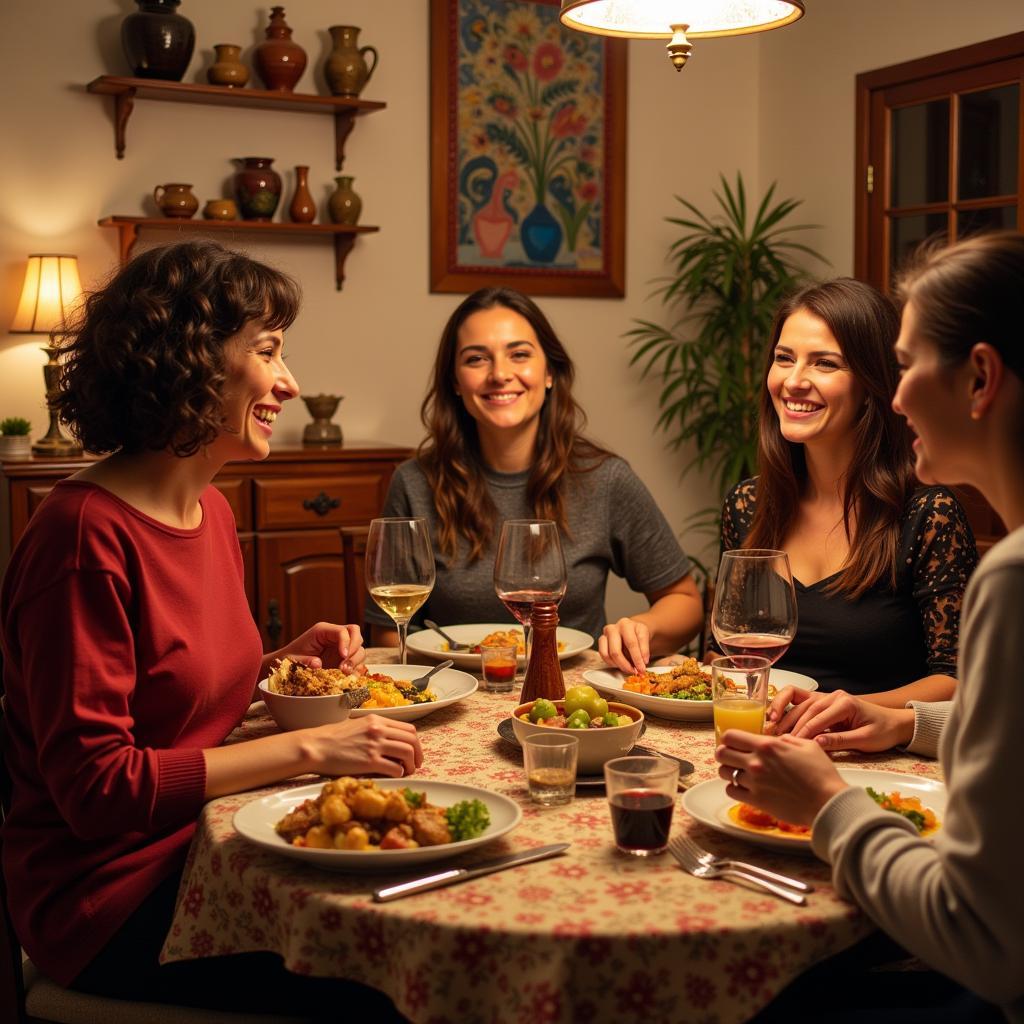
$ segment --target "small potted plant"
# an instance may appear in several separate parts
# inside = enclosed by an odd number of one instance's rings
[[[30,437],[31,425],[28,420],[18,417],[10,417],[0,420],[0,459],[14,459],[27,458],[31,457]]]

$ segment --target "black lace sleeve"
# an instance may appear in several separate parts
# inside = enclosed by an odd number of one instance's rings
[[[720,551],[723,552],[739,548],[742,544],[752,524],[756,498],[756,477],[743,481],[734,487],[727,496],[723,505],[721,530]]]
[[[975,540],[963,509],[953,494],[945,488],[934,487],[914,494],[908,508],[907,526],[911,529],[904,536],[908,542],[903,557],[911,575],[914,598],[919,608],[927,651],[927,662],[931,672],[956,676],[961,605],[968,580],[978,562]]]

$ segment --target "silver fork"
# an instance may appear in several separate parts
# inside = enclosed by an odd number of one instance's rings
[[[721,877],[742,879],[760,887],[778,897],[800,906],[806,905],[806,897],[791,890],[775,884],[757,875],[736,868],[708,865],[695,858],[687,846],[679,842],[680,836],[668,843],[668,848],[684,870],[697,878],[714,878]]]
[[[805,893],[812,892],[814,887],[801,880],[780,874],[750,863],[717,856],[704,849],[687,835],[679,834],[674,841],[687,848],[694,859],[707,866],[736,868],[761,877],[768,881]]]
[[[439,634],[449,645],[449,651],[454,652],[465,652],[470,650],[470,645],[456,640],[442,630],[437,624],[430,620],[424,620],[424,624],[430,629]]]

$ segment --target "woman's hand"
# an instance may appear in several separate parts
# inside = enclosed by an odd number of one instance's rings
[[[769,729],[776,735],[791,734],[795,737],[813,739],[825,750],[854,749],[867,752],[881,751],[910,742],[914,729],[914,713],[912,709],[883,707],[857,698],[841,690],[828,693],[819,693],[786,686],[774,699],[766,717]],[[793,707],[786,709],[791,702]]]
[[[396,777],[413,774],[423,763],[423,753],[415,726],[411,723],[398,721],[373,714],[307,730],[302,744],[307,748],[311,770],[330,776],[369,774]]]
[[[720,764],[719,776],[727,781],[726,793],[732,799],[752,804],[782,820],[798,825],[810,825],[819,811],[830,798],[847,787],[827,755],[816,742],[787,735],[779,737],[764,736],[731,729],[725,733],[714,755]]]
[[[624,616],[615,623],[606,625],[598,642],[598,650],[605,663],[628,674],[643,673],[650,659],[650,649],[651,633],[646,623]]]
[[[283,648],[264,658],[267,663],[285,657],[312,668],[340,668],[350,672],[355,670],[366,658],[361,631],[357,625],[338,625],[320,621]]]

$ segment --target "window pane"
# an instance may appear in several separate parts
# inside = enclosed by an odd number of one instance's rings
[[[905,206],[947,201],[949,193],[949,99],[942,99],[923,104],[894,109],[892,113],[892,183],[891,206]]]
[[[1017,209],[1015,205],[979,209],[963,210],[959,212],[957,222],[957,238],[987,230],[1005,229],[1015,229],[1017,220]]]
[[[958,196],[963,199],[1012,194],[1017,191],[1017,177],[1019,86],[1015,84],[1003,87],[965,94],[959,99],[959,141]]]
[[[933,213],[891,218],[890,275],[899,269],[904,262],[914,251],[921,242],[934,236],[947,237],[947,215],[943,213]]]

